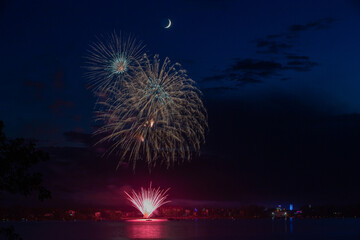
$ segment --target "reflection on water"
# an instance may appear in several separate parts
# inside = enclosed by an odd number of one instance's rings
[[[360,239],[360,219],[279,219],[275,220],[267,219],[241,219],[237,220],[196,220],[173,221],[142,221],[96,222],[91,221],[61,222],[52,221],[36,222],[0,223],[0,227],[5,226],[13,225],[17,233],[25,240],[65,240],[77,240],[81,239],[102,240],[147,239],[230,239],[253,240],[262,240],[266,239],[275,240],[302,240],[306,239],[317,240],[321,239],[328,240],[347,240]]]
[[[168,227],[166,229],[163,221],[147,221],[141,220],[139,221],[128,221],[125,227],[126,236],[130,238],[152,239],[159,239],[168,236],[167,231]]]
[[[272,223],[271,230],[273,233],[278,232],[293,233],[293,225],[294,219],[292,218],[287,218],[283,219],[272,219]]]

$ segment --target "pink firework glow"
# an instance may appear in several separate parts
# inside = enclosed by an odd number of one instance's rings
[[[150,185],[148,189],[141,188],[141,191],[139,192],[132,190],[131,195],[126,192],[124,193],[128,196],[128,200],[132,203],[132,205],[140,211],[145,219],[148,219],[155,210],[161,206],[165,204],[171,202],[169,201],[165,201],[168,196],[167,192],[171,189],[169,188],[165,190],[164,189],[160,190],[160,187],[156,189],[152,188],[150,182]]]

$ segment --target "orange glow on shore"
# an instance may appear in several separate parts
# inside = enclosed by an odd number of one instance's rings
[[[144,218],[140,219],[129,219],[125,221],[132,222],[165,222],[170,220],[167,219],[153,219],[149,218],[147,219]]]

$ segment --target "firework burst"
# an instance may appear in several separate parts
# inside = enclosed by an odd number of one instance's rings
[[[171,189],[169,188],[165,190],[160,190],[160,187],[156,189],[152,188],[150,182],[150,185],[148,189],[141,188],[141,191],[139,192],[132,190],[131,195],[126,192],[124,193],[128,196],[128,200],[132,203],[132,205],[136,208],[142,213],[144,218],[149,218],[154,211],[161,206],[165,204],[171,202],[169,201],[165,201],[168,196],[167,192]]]
[[[100,93],[115,85],[120,83],[131,75],[135,71],[136,64],[142,56],[142,52],[144,48],[143,44],[131,36],[125,37],[115,32],[106,37],[98,38],[98,41],[90,45],[90,49],[86,58],[87,60],[87,71],[86,75],[91,81],[91,87],[96,93],[100,92]]]
[[[99,102],[98,120],[104,121],[104,125],[96,132],[104,137],[99,142],[111,142],[110,152],[115,151],[121,155],[120,161],[127,159],[133,162],[133,168],[138,158],[145,159],[149,167],[154,167],[158,159],[169,166],[179,160],[190,160],[192,153],[200,151],[200,146],[205,140],[205,133],[207,126],[207,114],[200,97],[201,93],[195,86],[194,81],[190,79],[178,63],[172,64],[167,57],[162,63],[157,55],[151,61],[146,55],[138,62],[139,66],[130,81],[125,81],[121,88],[108,88],[108,97]]]

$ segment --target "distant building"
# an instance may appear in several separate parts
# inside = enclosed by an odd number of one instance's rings
[[[272,216],[273,220],[275,218],[287,218],[289,216],[288,213],[285,208],[281,208],[281,205],[279,205],[273,213],[272,211]]]
[[[101,212],[95,212],[94,217],[95,215],[95,220],[98,221],[102,220],[101,219]]]
[[[68,210],[67,212],[66,210],[67,215],[71,217],[75,217],[76,211],[72,210]]]

